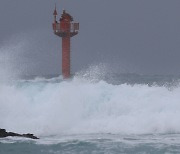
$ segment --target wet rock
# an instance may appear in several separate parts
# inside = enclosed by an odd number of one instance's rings
[[[32,134],[20,134],[12,132],[6,132],[6,130],[4,129],[0,129],[0,138],[9,137],[9,136],[14,137],[22,137],[34,139],[40,139]]]

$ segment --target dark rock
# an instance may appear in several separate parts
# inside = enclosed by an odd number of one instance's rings
[[[6,132],[6,130],[4,129],[0,129],[0,138],[9,137],[9,136],[14,137],[22,137],[34,139],[40,139],[32,134],[20,134],[12,132]]]
[[[7,137],[7,133],[5,129],[0,129],[0,137]]]
[[[22,136],[27,138],[36,139],[40,139],[32,134],[24,134]]]

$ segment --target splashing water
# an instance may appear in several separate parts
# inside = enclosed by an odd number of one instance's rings
[[[99,66],[91,66],[88,70],[82,71],[69,80],[62,80],[62,77],[48,79],[44,78],[38,78],[30,80],[11,80],[13,72],[16,77],[23,72],[16,71],[19,64],[16,66],[13,59],[18,59],[18,53],[16,57],[12,52],[6,54],[6,51],[12,51],[8,48],[0,48],[1,65],[0,74],[0,128],[4,128],[8,131],[13,131],[19,133],[33,133],[42,139],[36,142],[23,139],[12,138],[0,139],[0,153],[9,154],[10,147],[15,147],[14,153],[21,154],[27,153],[27,148],[32,154],[39,153],[47,154],[56,153],[72,153],[76,154],[83,153],[142,153],[180,153],[179,145],[180,137],[180,121],[178,117],[180,116],[180,94],[179,79],[174,81],[165,76],[163,83],[159,82],[162,78],[156,76],[148,81],[146,77],[131,75],[115,76],[118,80],[117,84],[109,84],[112,82],[110,77],[110,82],[106,82],[106,74],[107,68],[103,63]],[[24,46],[21,42],[13,51],[21,51]],[[164,82],[169,81],[173,87],[168,88],[169,84],[163,86]],[[156,81],[160,84],[154,84]],[[9,64],[4,62],[9,61]],[[26,69],[26,66],[21,67]],[[52,146],[45,146],[47,144]]]
[[[70,134],[111,133],[129,134],[166,133],[180,133],[180,121],[178,117],[180,116],[180,107],[179,98],[180,88],[178,87],[171,91],[164,87],[153,86],[151,87],[139,84],[133,86],[125,84],[117,85],[113,85],[109,84],[104,81],[95,82],[91,82],[84,79],[75,77],[73,80],[65,81],[58,79],[44,80],[20,81],[15,83],[0,85],[0,127],[17,132],[32,132],[41,135],[56,135],[65,133]]]

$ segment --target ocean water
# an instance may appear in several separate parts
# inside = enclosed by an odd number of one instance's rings
[[[100,76],[99,78],[89,75],[84,75],[75,75],[71,80],[62,80],[62,77],[50,77],[46,78],[38,77],[26,79],[19,79],[0,83],[0,128],[4,128],[8,131],[13,131],[19,133],[32,133],[39,137],[39,140],[34,140],[22,138],[10,137],[0,139],[0,154],[135,154],[169,154],[180,153],[180,95],[179,76],[148,76],[133,74],[125,74]]]

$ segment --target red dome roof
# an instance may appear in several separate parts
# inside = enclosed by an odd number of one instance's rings
[[[65,12],[67,11],[63,10],[63,14],[61,16],[60,21],[67,19],[67,20],[72,21],[73,21],[73,17],[69,14]]]

